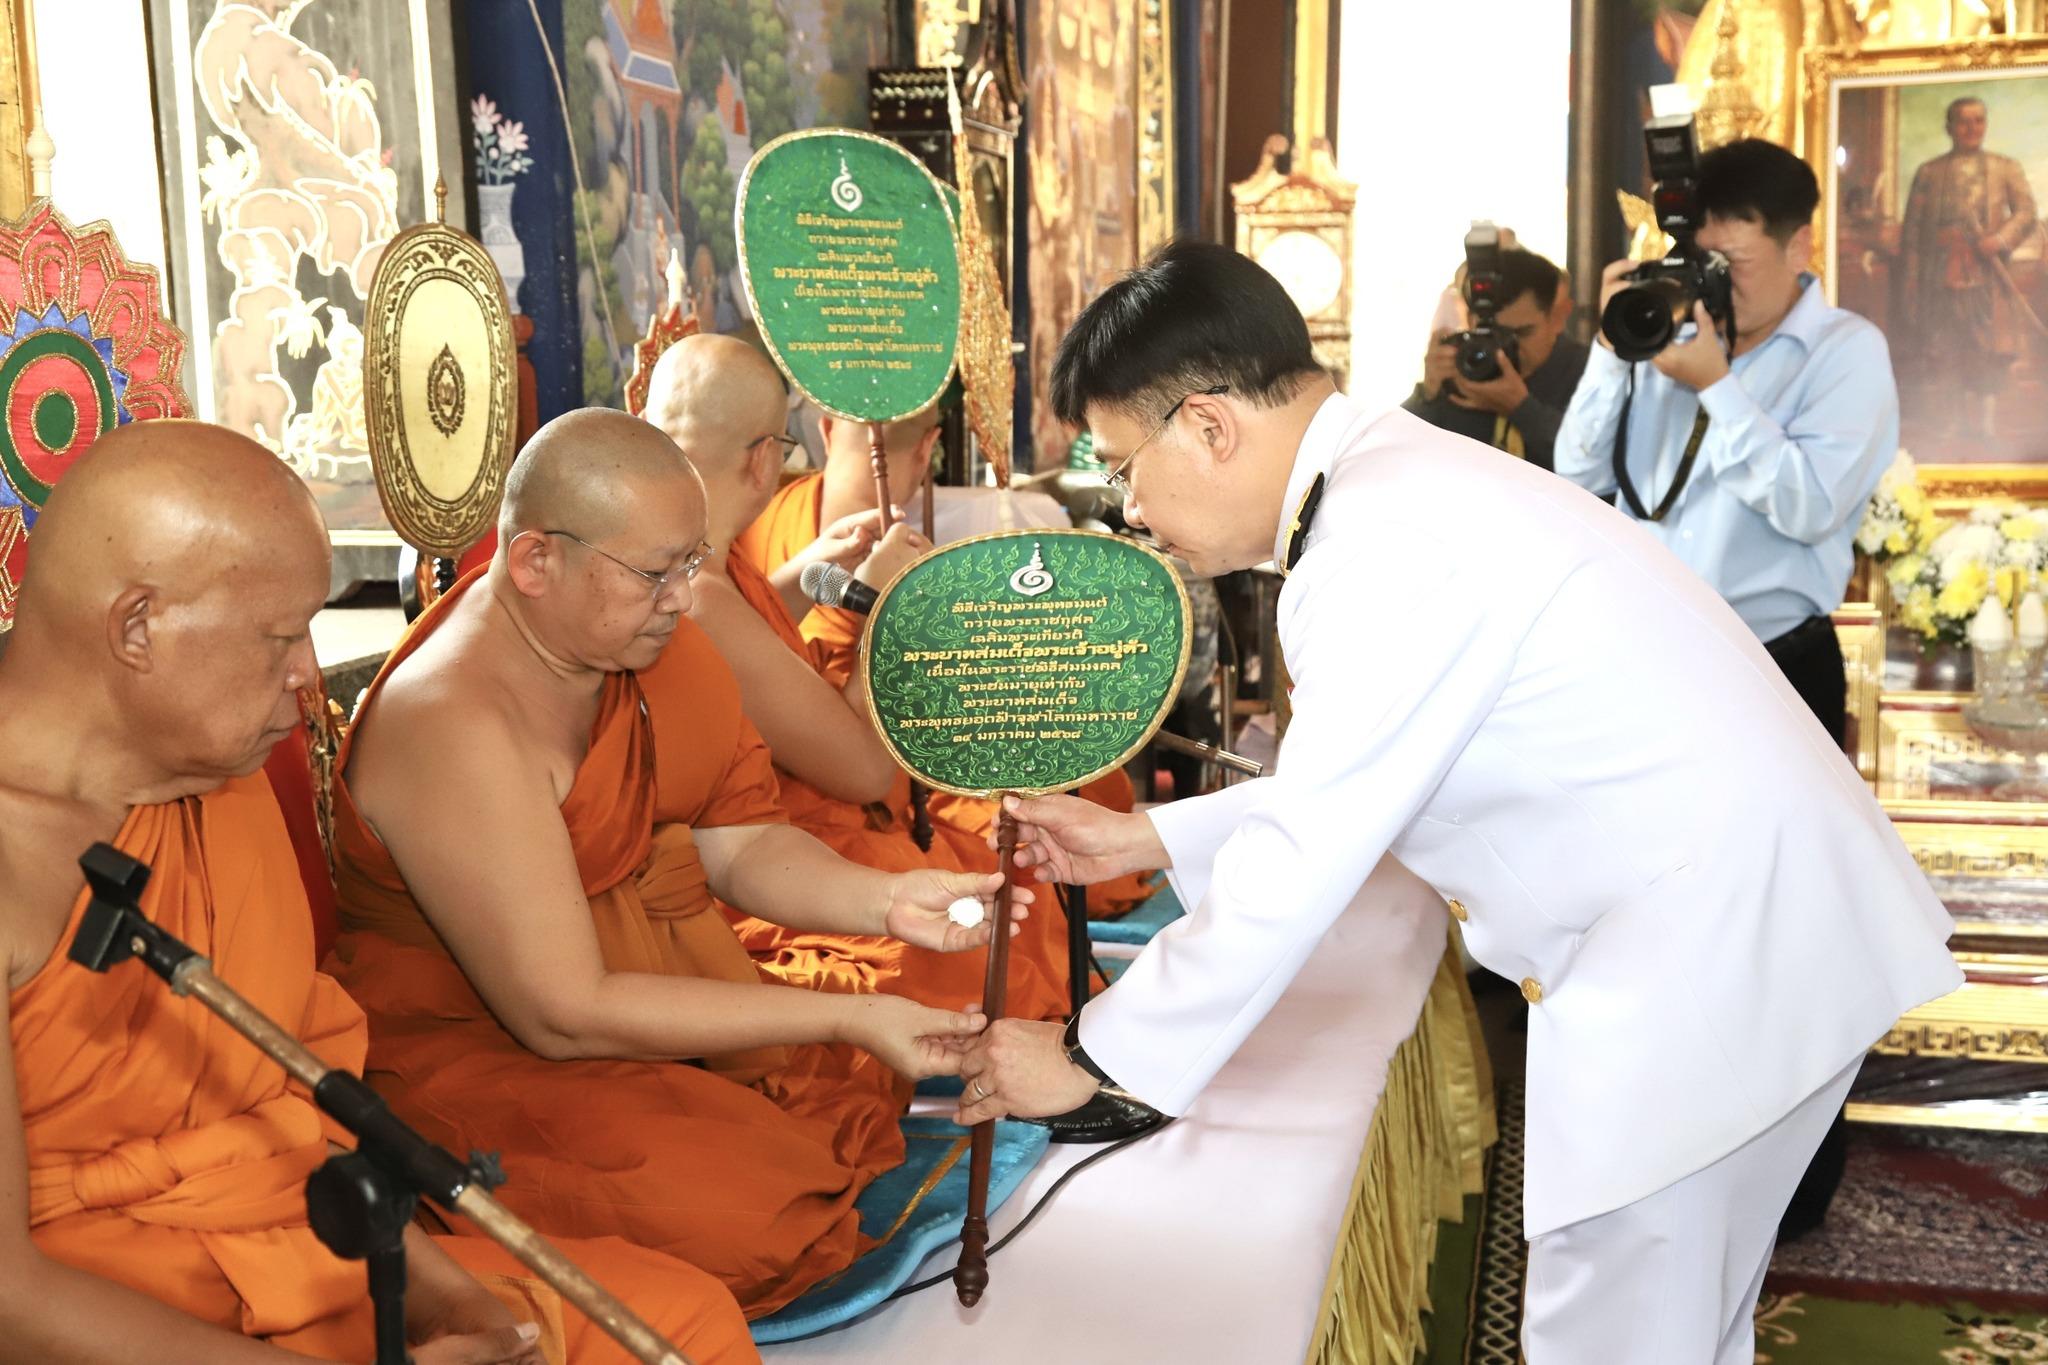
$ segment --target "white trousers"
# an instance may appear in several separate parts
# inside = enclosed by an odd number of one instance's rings
[[[1755,1341],[1752,1317],[1773,1249],[1778,1223],[1805,1169],[1842,1104],[1861,1064],[1860,1059],[1769,1128],[1718,1162],[1628,1206],[1535,1237],[1529,1247],[1522,1339],[1526,1365],[1753,1365]]]

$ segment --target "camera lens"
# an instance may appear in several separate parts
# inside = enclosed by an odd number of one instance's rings
[[[1602,314],[1601,329],[1619,358],[1632,363],[1653,358],[1671,343],[1680,318],[1689,314],[1692,295],[1676,279],[1658,278],[1625,288],[1612,297]]]
[[[1483,383],[1499,378],[1502,372],[1499,359],[1499,346],[1492,337],[1468,334],[1461,340],[1457,350],[1456,367],[1460,376],[1475,383]]]

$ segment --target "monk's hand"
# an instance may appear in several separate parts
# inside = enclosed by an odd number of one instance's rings
[[[879,591],[887,586],[903,570],[932,549],[931,541],[902,522],[898,522],[889,528],[853,575],[856,580]]]
[[[1117,813],[1088,800],[1069,796],[1052,796],[1032,799],[1005,797],[1005,807],[1018,820],[1017,868],[1035,870],[1037,881],[1088,886],[1133,872],[1172,865],[1151,821],[1143,813]]]
[[[511,1311],[415,1224],[404,1231],[408,1278],[406,1300],[406,1333],[415,1365],[544,1365],[535,1324],[520,1324]]]
[[[1063,1026],[1059,1024],[1006,1019],[991,1024],[967,1049],[959,1067],[964,1089],[954,1120],[965,1127],[1008,1115],[1042,1117],[1066,1113],[1086,1103],[1099,1088],[1096,1079],[1068,1059],[1062,1043]]]
[[[983,875],[923,869],[890,877],[889,896],[883,919],[883,932],[903,942],[942,952],[958,952],[987,945],[993,938],[994,901],[1002,880],[1000,872]],[[1011,937],[1020,932],[1020,922],[1029,917],[1028,905],[1035,899],[1029,887],[1015,885],[1011,894]],[[956,902],[969,899],[980,901],[983,913],[980,923],[970,927],[955,922],[949,912]]]
[[[478,1332],[445,1335],[410,1349],[412,1365],[546,1365],[538,1344],[539,1328],[536,1324],[524,1323]]]
[[[868,1051],[890,1069],[913,1080],[936,1075],[956,1075],[967,1048],[987,1024],[986,1016],[978,1011],[952,1011],[936,1009],[899,996],[878,994],[847,997],[849,1019],[844,1040]]]

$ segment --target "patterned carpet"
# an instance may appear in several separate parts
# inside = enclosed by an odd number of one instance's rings
[[[1822,1229],[1778,1250],[1772,1269],[1773,1288],[1810,1290],[1841,1297],[1939,1302],[1964,1294],[1979,1304],[2048,1309],[2048,1136],[1926,1128],[1882,1128],[1852,1127],[1847,1173]]]
[[[2048,1365],[2048,1137],[1935,1129],[1880,1128],[1852,1126],[1847,1174],[1823,1228],[1779,1250],[1757,1315],[1758,1365]],[[1445,1224],[1432,1280],[1431,1301],[1439,1306],[1423,1365],[1519,1365],[1518,1336],[1526,1252],[1520,1233],[1523,1118],[1521,1086],[1511,1082],[1498,1097],[1502,1139],[1490,1157],[1486,1195],[1469,1202],[1465,1225]]]

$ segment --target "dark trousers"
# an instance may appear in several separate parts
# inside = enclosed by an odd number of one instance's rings
[[[1815,616],[1764,646],[1784,675],[1839,747],[1846,738],[1846,669],[1834,626],[1827,616]],[[1846,1162],[1846,1131],[1844,1118],[1838,1113],[1795,1191],[1780,1223],[1779,1240],[1788,1242],[1819,1226],[1844,1174]]]
[[[1788,681],[1839,747],[1846,741],[1846,673],[1839,640],[1829,616],[1813,616],[1790,631],[1766,643],[1765,648]]]

